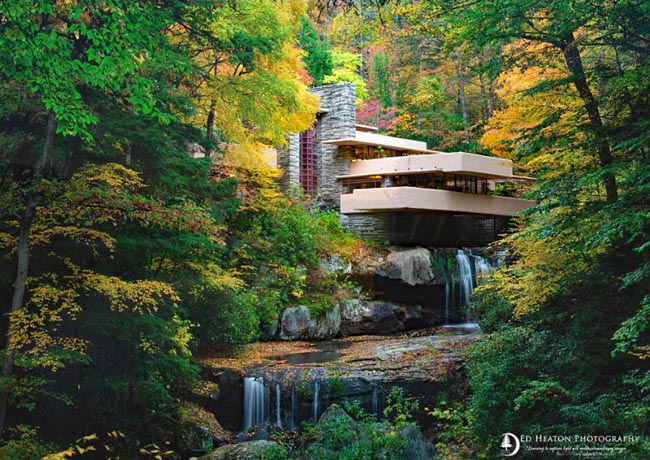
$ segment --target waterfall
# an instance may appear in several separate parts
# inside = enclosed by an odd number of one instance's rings
[[[474,260],[476,279],[476,284],[479,285],[479,277],[487,274],[492,268],[489,262],[489,260],[480,256],[473,256]]]
[[[468,306],[470,302],[470,298],[473,288],[472,270],[470,260],[467,254],[461,249],[459,249],[456,256],[459,272],[459,277],[461,301],[459,306]]]
[[[373,385],[372,392],[372,397],[371,401],[372,405],[372,413],[376,415],[378,419],[380,416],[380,391],[378,385]]]
[[[263,378],[247,377],[244,380],[244,430],[247,430],[253,426],[260,424],[266,421],[268,417],[269,395],[268,387],[264,383]]]
[[[320,381],[315,379],[314,384],[314,392],[313,397],[312,412],[314,423],[318,421],[320,406]]]
[[[453,305],[454,299],[454,282],[453,277],[450,273],[449,269],[447,265],[446,256],[442,255],[441,257],[439,253],[435,253],[434,259],[438,266],[445,280],[445,315],[444,320],[445,324],[449,323],[450,317],[450,312]]]
[[[297,401],[297,394],[293,385],[291,388],[291,399],[290,397],[291,403],[289,421],[289,430],[294,433],[296,426],[296,421]]]
[[[450,301],[451,288],[450,283],[448,279],[446,279],[445,286],[445,324],[449,323]]]
[[[496,259],[497,257],[496,264],[496,268],[502,268],[505,262],[506,252],[507,251],[502,250],[498,250],[496,254]]]
[[[276,425],[280,428],[282,428],[281,413],[281,391],[280,384],[276,382]]]

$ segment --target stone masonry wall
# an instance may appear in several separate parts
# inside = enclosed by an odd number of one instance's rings
[[[323,113],[316,129],[316,133],[318,141],[316,151],[318,162],[318,201],[321,206],[338,209],[340,205],[340,195],[342,191],[342,183],[336,180],[336,176],[349,174],[350,161],[352,157],[350,147],[342,147],[321,143],[324,141],[351,137],[355,137],[356,113],[356,97],[355,86],[350,83],[339,83],[312,88],[312,93],[319,96],[321,109]]]
[[[300,184],[300,134],[294,133],[289,135],[289,146],[278,152],[278,168],[281,170],[280,185],[283,191],[287,192],[290,188],[290,184]]]
[[[383,214],[361,214],[341,215],[341,223],[344,229],[362,238],[379,243],[391,241],[393,232],[394,222],[394,215],[385,213]]]
[[[317,177],[318,195],[315,200],[322,208],[339,209],[340,203],[340,195],[343,189],[341,182],[336,180],[336,176],[348,174],[350,161],[352,157],[351,147],[322,144],[322,141],[351,137],[355,136],[356,112],[356,97],[355,86],[351,83],[338,83],[313,88],[309,91],[319,96],[321,113],[316,124],[315,132],[317,141],[315,147],[315,153],[317,157]],[[282,188],[285,192],[289,190],[291,184],[300,184],[300,134],[292,134],[289,139],[289,147],[278,153],[278,166],[282,172],[280,183]]]

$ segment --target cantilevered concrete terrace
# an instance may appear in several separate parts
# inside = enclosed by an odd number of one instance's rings
[[[534,205],[534,201],[500,196],[489,195],[495,188],[495,182],[531,180],[530,178],[513,175],[511,160],[461,152],[449,153],[437,152],[430,154],[413,155],[353,161],[350,166],[350,174],[338,177],[347,187],[347,193],[341,194],[341,214],[352,214],[401,211],[422,211],[491,216],[513,216]]]

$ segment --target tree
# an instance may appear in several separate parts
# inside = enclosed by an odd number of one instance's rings
[[[306,54],[303,58],[308,72],[313,79],[313,85],[318,86],[323,85],[323,79],[332,73],[332,54],[329,43],[325,37],[319,35],[314,25],[308,17],[304,16],[301,21],[301,27],[299,37],[300,46],[304,50]]]
[[[93,4],[43,1],[34,0],[29,2],[1,2],[0,17],[3,26],[0,38],[0,59],[7,64],[0,69],[4,85],[12,85],[18,91],[30,90],[37,97],[40,113],[46,112],[47,123],[40,153],[31,166],[30,178],[21,182],[26,191],[18,241],[16,278],[2,374],[5,383],[0,390],[0,434],[4,427],[9,388],[7,384],[13,373],[15,340],[14,319],[23,306],[30,259],[30,235],[38,203],[37,188],[42,181],[54,147],[56,135],[77,136],[90,140],[89,125],[97,122],[97,118],[88,107],[84,99],[85,88],[95,88],[105,91],[121,91],[128,95],[128,100],[134,110],[168,121],[170,117],[162,102],[164,95],[149,77],[149,71],[165,62],[176,62],[169,69],[170,73],[184,71],[188,64],[187,59],[174,54],[165,37],[165,32],[182,5],[178,4],[173,8],[161,8],[158,2],[133,2],[107,1]]]
[[[297,48],[297,37],[306,4],[301,0],[293,0],[279,4],[271,0],[256,0],[244,2],[199,2],[171,29],[170,38],[197,62],[199,70],[187,89],[191,92],[198,110],[189,121],[206,126],[206,135],[211,140],[218,131],[222,141],[238,143],[250,140],[274,145],[283,144],[289,132],[306,130],[313,122],[317,108],[317,101],[307,90],[301,74],[303,52]]]
[[[367,95],[366,86],[363,78],[359,73],[362,63],[360,55],[343,51],[333,50],[333,69],[332,74],[325,77],[323,82],[327,84],[342,82],[350,82],[355,84],[357,98],[364,99]]]
[[[604,125],[600,106],[588,80],[581,51],[582,39],[578,40],[576,36],[582,37],[585,28],[598,27],[598,22],[594,22],[594,9],[589,2],[575,2],[568,9],[563,2],[533,2],[514,0],[505,3],[501,2],[497,5],[488,1],[477,1],[459,11],[456,22],[467,40],[482,43],[507,39],[522,39],[533,42],[550,44],[560,52],[569,75],[566,83],[572,83],[581,98],[583,110],[587,113],[589,121],[588,127],[598,155],[607,201],[615,201],[618,195],[616,179],[610,168],[613,163],[610,141]],[[480,37],[474,37],[474,30],[484,30]]]

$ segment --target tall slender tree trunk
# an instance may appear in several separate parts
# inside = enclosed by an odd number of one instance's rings
[[[215,120],[215,104],[212,100],[209,110],[206,125],[206,135],[207,141],[205,145],[205,156],[209,158],[211,157],[211,143],[215,138],[214,124]]]
[[[206,125],[206,135],[207,139],[212,140],[214,139],[214,127],[215,113],[215,109],[214,104],[211,104],[208,114]]]
[[[469,136],[470,120],[469,111],[467,106],[465,90],[464,77],[462,71],[462,64],[459,60],[456,63],[456,69],[458,84],[459,95],[462,117],[463,119],[464,135],[467,141],[469,141]]]
[[[484,125],[488,124],[491,114],[491,110],[488,92],[487,93],[487,88],[485,76],[482,70],[479,74],[480,89],[482,98],[482,120]]]
[[[583,62],[573,34],[571,33],[560,44],[568,71],[573,78],[574,84],[582,101],[589,118],[589,124],[593,131],[597,146],[600,166],[605,169],[613,163],[613,159],[609,142],[606,134],[603,129],[603,123],[598,104],[590,88],[585,76]],[[609,172],[604,172],[603,178],[606,194],[606,198],[608,202],[613,202],[617,200],[618,196],[616,179],[613,173]]]
[[[23,307],[30,257],[29,239],[36,208],[36,193],[31,189],[26,197],[24,214],[20,224],[20,228],[17,255],[17,270],[14,290],[11,307],[11,312],[6,340],[5,354],[2,369],[2,378],[3,384],[0,390],[0,437],[4,431],[8,402],[10,383],[13,377],[13,372],[15,356],[14,343],[14,323],[12,315]],[[43,177],[46,164],[53,148],[57,122],[55,114],[51,109],[48,116],[47,130],[44,147],[34,167],[32,177],[33,182]]]
[[[480,88],[482,99],[482,113],[483,123],[487,125],[491,116],[493,111],[492,100],[492,96],[491,92],[488,88],[488,85],[486,76],[486,72],[483,71],[483,67],[485,66],[485,59],[482,52],[479,56],[479,63],[480,69],[478,73],[479,78]]]
[[[127,141],[125,147],[125,165],[130,167],[132,164],[132,146],[130,141]]]

